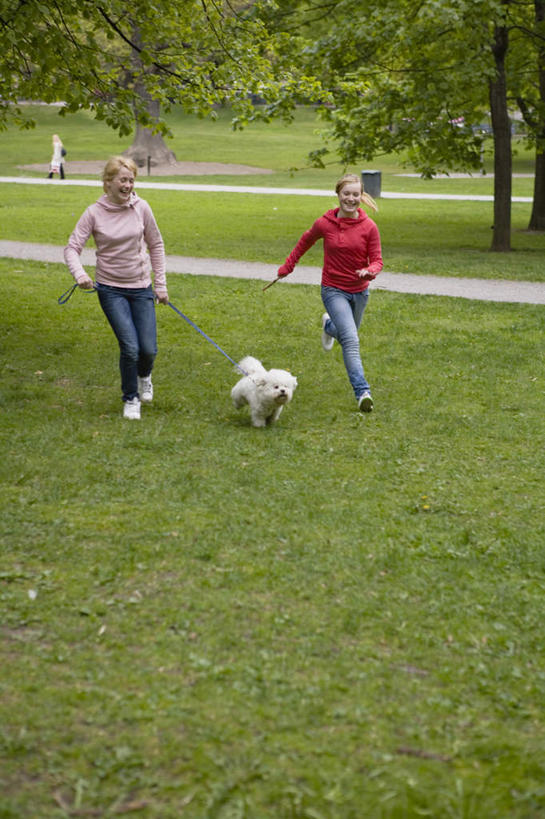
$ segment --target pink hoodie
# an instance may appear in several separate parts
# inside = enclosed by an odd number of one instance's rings
[[[133,192],[127,204],[112,204],[105,194],[87,208],[77,223],[64,250],[64,260],[77,283],[86,273],[81,263],[80,255],[91,234],[96,243],[96,281],[106,285],[131,288],[143,288],[151,285],[151,269],[154,274],[154,288],[157,293],[166,293],[165,257],[162,237],[149,204]]]

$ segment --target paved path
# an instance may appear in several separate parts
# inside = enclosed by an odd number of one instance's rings
[[[446,277],[382,272],[371,285],[371,289],[421,295],[437,295],[498,302],[545,304],[545,284],[540,283]],[[253,262],[167,255],[167,272],[255,279],[269,282],[275,279],[278,265]],[[0,241],[0,256],[49,262],[63,263],[63,248],[55,245],[25,243],[12,241]],[[321,268],[312,266],[298,265],[293,274],[276,286],[299,283],[310,284],[320,284]],[[82,255],[83,264],[94,265],[95,259],[94,250],[85,248]]]
[[[186,191],[241,193],[260,195],[288,195],[311,196],[334,198],[333,190],[298,188],[253,187],[246,185],[231,186],[226,185],[203,184],[164,182],[147,182],[139,177],[137,184],[138,189],[152,189]],[[394,192],[382,191],[380,199],[400,199],[474,201],[494,202],[493,195],[480,195]],[[85,179],[68,179],[62,180],[39,177],[0,177],[0,183],[6,183],[66,186],[102,187],[102,182],[97,179],[93,180]],[[512,197],[512,202],[523,203],[530,203],[534,200],[530,197]]]

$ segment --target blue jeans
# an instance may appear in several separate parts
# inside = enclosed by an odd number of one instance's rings
[[[360,351],[359,337],[358,332],[369,296],[368,289],[358,293],[352,293],[328,286],[321,286],[322,301],[330,318],[326,323],[324,328],[326,333],[334,337],[341,345],[345,367],[356,398],[359,399],[363,393],[371,390],[365,376]]]
[[[123,402],[138,396],[137,376],[144,377],[150,375],[157,352],[157,342],[155,304],[152,287],[131,289],[97,284],[97,292],[101,307],[109,322],[119,343],[121,383]]]

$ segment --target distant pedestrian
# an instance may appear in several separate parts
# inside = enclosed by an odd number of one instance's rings
[[[64,164],[64,156],[66,155],[66,151],[60,138],[57,134],[54,134],[52,140],[53,150],[48,178],[53,178],[54,174],[58,173],[61,179],[65,179]]]
[[[345,174],[337,183],[335,189],[339,202],[339,207],[329,210],[314,223],[300,238],[292,251],[278,270],[278,276],[283,277],[291,273],[300,259],[319,239],[323,240],[324,257],[321,286],[322,301],[327,311],[322,317],[322,346],[327,351],[331,350],[336,339],[340,344],[347,374],[361,412],[372,412],[373,402],[369,385],[365,377],[361,356],[358,331],[369,296],[368,290],[369,284],[383,268],[380,234],[377,226],[359,206],[362,202],[377,211],[376,202],[364,191],[360,177],[354,174]]]
[[[64,251],[64,258],[77,284],[84,289],[96,288],[101,307],[109,322],[119,343],[122,398],[124,403],[123,416],[129,419],[140,419],[141,402],[151,402],[153,397],[151,374],[157,352],[155,300],[163,304],[169,303],[166,281],[164,244],[150,205],[133,192],[137,168],[133,160],[118,155],[107,162],[102,176],[105,193],[93,204],[88,207],[78,221]],[[83,248],[90,236],[94,238],[96,246],[96,285],[83,268],[80,258]],[[152,288],[151,271],[154,275],[155,294]]]

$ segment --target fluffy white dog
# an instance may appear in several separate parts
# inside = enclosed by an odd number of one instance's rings
[[[248,356],[239,362],[237,368],[245,374],[232,389],[231,394],[234,405],[237,409],[249,404],[252,425],[256,427],[263,427],[277,420],[285,405],[290,402],[297,384],[297,379],[290,373],[284,370],[276,369],[266,370],[258,359]]]

